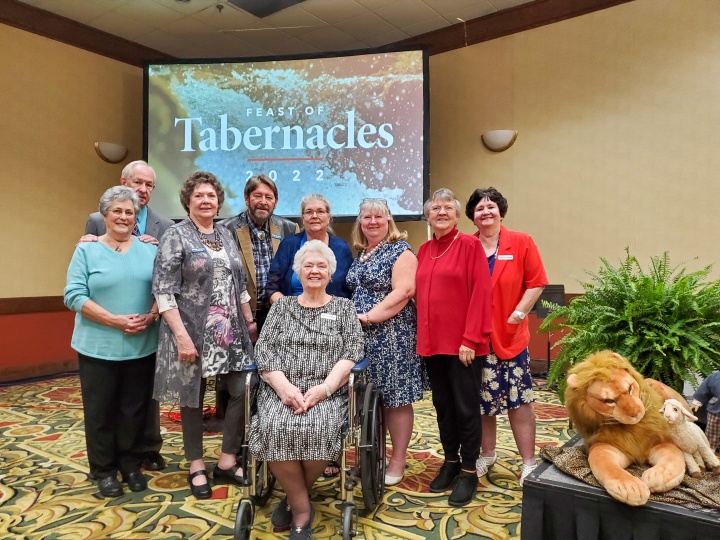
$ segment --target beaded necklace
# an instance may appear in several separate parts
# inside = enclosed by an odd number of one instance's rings
[[[382,246],[387,243],[384,239],[383,241],[379,243],[379,244],[369,251],[364,249],[358,256],[360,263],[364,263],[368,261],[375,252]]]
[[[217,231],[213,222],[213,229],[212,233],[204,233],[200,230],[198,225],[193,221],[195,220],[189,219],[194,226],[199,235],[201,241],[205,246],[214,251],[219,251],[223,249],[223,243],[220,235]],[[207,237],[215,234],[215,241],[212,241]]]

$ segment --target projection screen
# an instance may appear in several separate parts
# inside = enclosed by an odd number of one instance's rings
[[[422,215],[422,205],[428,193],[427,140],[428,119],[427,56],[421,51],[398,51],[316,58],[277,59],[246,61],[211,61],[152,64],[145,66],[145,157],[159,175],[151,206],[162,214],[177,218],[185,215],[178,198],[179,187],[188,175],[201,169],[217,175],[226,193],[222,216],[234,215],[245,209],[243,189],[250,176],[265,173],[278,183],[279,199],[276,214],[298,218],[300,198],[307,193],[321,193],[330,200],[334,217],[356,216],[359,203],[366,198],[385,198],[397,220],[419,219]]]

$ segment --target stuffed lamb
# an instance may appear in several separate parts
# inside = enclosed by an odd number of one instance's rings
[[[692,477],[697,478],[701,476],[700,469],[710,469],[714,472],[720,472],[720,462],[709,445],[708,439],[698,425],[692,423],[698,419],[675,399],[667,399],[660,410],[668,422],[673,441],[683,451],[687,469]]]

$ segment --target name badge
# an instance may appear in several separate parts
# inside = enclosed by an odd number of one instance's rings
[[[282,239],[281,235],[276,234],[272,234],[271,236],[273,239],[282,240]]]
[[[191,252],[193,253],[206,252],[206,249],[204,248],[192,248]]]
[[[337,315],[327,313],[323,313],[320,315],[321,319],[325,319],[335,321],[337,317],[335,316]]]
[[[511,254],[507,255],[498,255],[497,259],[500,260],[513,260],[514,256]]]

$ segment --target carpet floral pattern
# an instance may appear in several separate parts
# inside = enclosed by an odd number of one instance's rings
[[[168,418],[169,409],[164,408],[162,423],[164,443],[162,452],[169,465],[162,471],[146,472],[150,489],[140,493],[127,492],[117,500],[100,497],[95,482],[88,479],[79,381],[75,375],[0,388],[0,538],[29,540],[142,539],[231,539],[240,490],[232,486],[214,486],[212,499],[201,501],[191,496],[186,482],[188,464],[183,460],[181,426]],[[399,485],[388,488],[380,505],[369,515],[359,517],[360,538],[373,539],[477,538],[498,539],[519,538],[523,494],[517,480],[522,465],[505,415],[498,422],[498,461],[487,476],[482,479],[475,498],[466,508],[449,507],[446,494],[433,494],[427,488],[443,461],[433,407],[428,395],[415,406],[415,426],[405,478]],[[561,445],[573,435],[568,429],[567,415],[554,392],[537,387],[537,445]],[[337,479],[319,480],[312,499],[317,513],[314,523],[315,539],[338,538],[340,516]],[[283,493],[277,487],[269,503],[256,514],[254,536],[259,539],[287,538],[273,534],[269,515]],[[208,469],[216,462],[221,435],[206,433],[205,441]],[[214,400],[210,392],[205,402]]]

